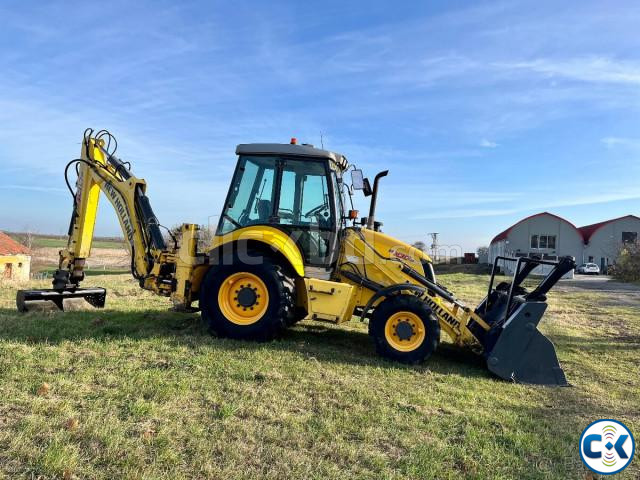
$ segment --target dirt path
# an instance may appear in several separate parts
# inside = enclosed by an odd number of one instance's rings
[[[627,283],[618,282],[607,276],[594,276],[576,275],[574,279],[560,281],[554,290],[568,292],[576,292],[592,290],[606,295],[612,298],[618,304],[634,306],[640,307],[640,285]]]

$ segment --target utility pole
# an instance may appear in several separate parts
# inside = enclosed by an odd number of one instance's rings
[[[433,232],[428,234],[429,235],[430,235],[432,239],[431,248],[431,253],[432,259],[434,263],[437,261],[438,246],[438,232]]]

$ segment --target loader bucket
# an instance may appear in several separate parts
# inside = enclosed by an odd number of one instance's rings
[[[490,371],[501,378],[515,382],[553,386],[567,386],[568,384],[563,370],[559,363],[553,343],[536,328],[547,307],[546,302],[526,302],[520,305],[503,325],[497,327],[492,336],[498,337],[492,349],[486,353],[487,366]]]
[[[97,287],[94,288],[85,288],[65,289],[61,290],[55,289],[25,290],[18,290],[16,297],[16,303],[18,311],[22,312],[26,312],[39,304],[51,302],[61,310],[64,310],[64,299],[84,298],[91,305],[98,308],[104,308],[106,297],[106,289]]]
[[[567,386],[568,383],[563,370],[559,363],[553,343],[544,335],[537,328],[547,308],[546,295],[553,286],[569,271],[576,267],[574,260],[569,257],[563,257],[557,262],[522,257],[517,259],[505,257],[496,257],[487,296],[475,311],[490,327],[489,331],[484,331],[475,324],[470,325],[471,330],[483,347],[488,369],[500,378],[517,382],[553,386]],[[517,262],[512,282],[504,282],[493,288],[498,263],[500,260]],[[522,287],[522,282],[540,265],[547,265],[553,267],[530,292]]]

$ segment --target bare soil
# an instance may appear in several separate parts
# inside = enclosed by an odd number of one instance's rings
[[[87,261],[87,268],[125,269],[129,267],[130,259],[128,252],[124,249],[108,248],[93,248],[90,256]],[[58,263],[59,248],[53,247],[43,247],[33,249],[32,264],[32,270],[36,270],[56,266]]]

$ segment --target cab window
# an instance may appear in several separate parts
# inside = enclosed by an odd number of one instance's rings
[[[277,215],[281,225],[291,225],[313,227],[324,229],[333,228],[332,208],[329,196],[328,177],[323,163],[305,160],[292,160],[288,159],[283,162],[280,195]]]
[[[256,157],[244,156],[240,158],[218,229],[218,234],[223,234],[245,226],[257,224],[268,224],[273,213],[276,168],[277,162],[277,157]]]

